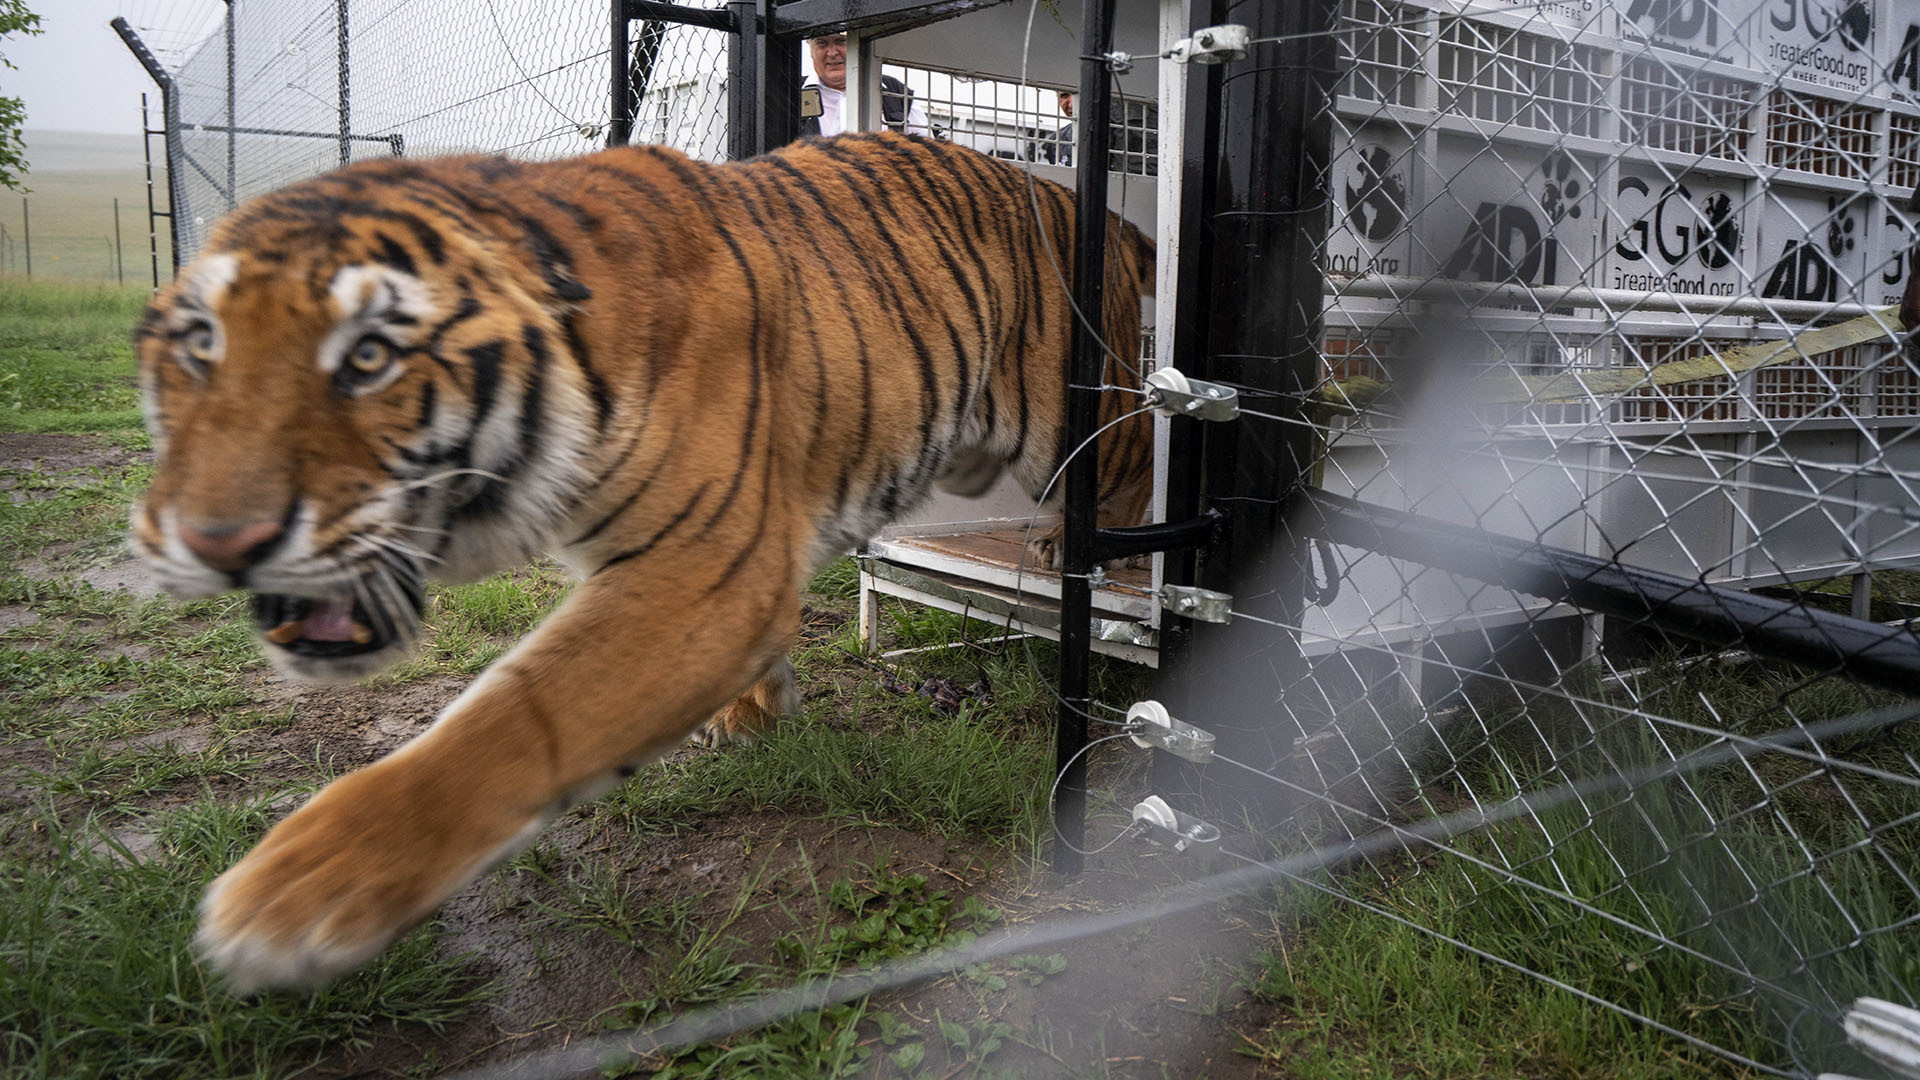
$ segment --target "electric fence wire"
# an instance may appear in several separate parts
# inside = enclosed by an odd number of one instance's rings
[[[619,1069],[666,1050],[713,1041],[797,1015],[953,974],[971,965],[1050,949],[1170,918],[1271,887],[1419,845],[1446,844],[1474,832],[1615,792],[1637,790],[1761,753],[1789,751],[1804,744],[1877,732],[1920,718],[1920,703],[1861,712],[1761,738],[1709,745],[1664,762],[1571,782],[1538,793],[1523,793],[1489,807],[1466,809],[1267,861],[1238,856],[1242,867],[1171,888],[1155,899],[1118,912],[1047,919],[980,938],[970,944],[879,965],[872,969],[823,977],[736,1003],[682,1013],[665,1022],[629,1032],[578,1040],[564,1049],[532,1053],[510,1062],[454,1073],[450,1080],[549,1080],[596,1068]],[[1719,1054],[1727,1050],[1648,1018],[1655,1027]],[[1736,1061],[1772,1075],[1792,1075],[1775,1067],[1730,1054]],[[1560,987],[1560,982],[1503,959],[1503,965]],[[1580,996],[1639,1020],[1642,1016],[1575,990]]]

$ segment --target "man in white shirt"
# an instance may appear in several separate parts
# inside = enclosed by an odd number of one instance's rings
[[[800,135],[835,135],[847,130],[843,107],[846,84],[846,34],[835,34],[809,40],[808,44],[815,76],[804,84],[803,89],[815,89],[819,92],[821,111],[817,117],[801,117]],[[913,102],[913,92],[898,79],[882,75],[880,101],[884,125],[891,130],[930,137],[934,134],[923,109]]]

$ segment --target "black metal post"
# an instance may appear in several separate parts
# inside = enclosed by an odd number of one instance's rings
[[[141,97],[141,123],[143,138],[143,153],[149,229],[149,245],[153,287],[156,291],[159,287],[159,267],[157,251],[157,229],[156,222],[161,213],[156,209],[151,153],[151,138],[154,133],[150,126],[147,95],[143,93]]]
[[[1084,317],[1073,324],[1064,449],[1076,448],[1097,430],[1103,353],[1106,226],[1112,78],[1104,55],[1110,51],[1114,0],[1087,0],[1084,6],[1079,100],[1081,120],[1076,151],[1076,216],[1072,282],[1075,303]],[[1097,456],[1090,446],[1067,461],[1063,479],[1065,529],[1061,582],[1061,618],[1056,731],[1056,772],[1059,777],[1054,813],[1056,840],[1050,863],[1056,872],[1075,874],[1083,868],[1085,784],[1091,617],[1090,573],[1093,569],[1098,489]],[[1135,342],[1114,342],[1116,349],[1133,349]]]
[[[181,257],[178,194],[172,179],[175,162],[179,159],[177,141],[179,128],[174,84],[171,78],[125,19],[117,17],[109,23],[162,91],[163,127],[158,133],[163,136],[168,170],[168,216],[170,232],[172,266],[177,271]],[[150,231],[153,217],[158,216],[152,207],[152,186],[150,151],[147,158],[147,176],[149,199]],[[146,108],[148,99],[142,94],[143,141],[156,133],[148,124]],[[157,257],[156,252],[155,287],[158,288]]]
[[[116,196],[113,200],[114,212],[114,257],[117,283],[124,286],[124,261],[122,245],[122,235],[120,209],[120,200]]]
[[[1231,64],[1219,87],[1213,169],[1203,221],[1211,243],[1208,293],[1245,300],[1212,309],[1204,323],[1181,330],[1208,334],[1206,378],[1235,384],[1264,411],[1298,412],[1319,379],[1323,292],[1317,249],[1324,240],[1338,0],[1299,0],[1294,3],[1234,7],[1230,20],[1247,24],[1256,44],[1247,60]],[[1233,609],[1285,626],[1300,626],[1306,604],[1308,539],[1288,526],[1288,515],[1306,488],[1316,445],[1307,424],[1253,424],[1242,422],[1204,424],[1203,479],[1209,500],[1228,515],[1222,538],[1198,567],[1198,584],[1233,595]],[[1194,624],[1192,662],[1184,671],[1186,720],[1214,731],[1219,755],[1266,769],[1286,755],[1297,736],[1319,723],[1298,690],[1308,672],[1298,637],[1245,619],[1229,625]],[[1210,766],[1199,779],[1209,801],[1253,812],[1265,786],[1244,770]]]
[[[735,0],[727,5],[735,32],[729,46],[728,121],[728,157],[739,161],[768,152],[793,141],[798,133],[799,56],[800,38],[769,34],[771,0]]]
[[[629,29],[630,25],[625,0],[611,0],[610,7],[610,116],[607,147],[623,146],[631,141],[634,115],[635,97],[631,82]]]
[[[349,0],[336,0],[339,157],[341,166],[349,164],[351,160],[351,120],[349,30]]]
[[[26,197],[22,197],[22,204],[26,278],[30,281],[32,276],[31,237],[30,224],[29,201]]]
[[[226,54],[227,108],[227,182],[228,210],[233,209],[237,203],[237,137],[236,30],[237,13],[235,0],[227,0],[228,12],[225,37]]]

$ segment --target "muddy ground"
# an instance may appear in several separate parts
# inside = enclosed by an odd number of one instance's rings
[[[928,1037],[928,1060],[915,1071],[899,1070],[876,1051],[863,1075],[1060,1077],[1238,1077],[1281,1074],[1237,1051],[1275,1017],[1240,985],[1252,953],[1274,944],[1255,907],[1224,905],[1046,950],[1065,954],[1065,968],[1037,979],[956,976],[875,996],[871,1012],[890,1011],[931,1032],[942,1021],[1010,1025],[1004,1044],[980,1061]],[[1091,861],[1089,870],[1071,880],[1033,869],[1028,859],[982,839],[946,837],[804,813],[745,812],[715,804],[671,834],[644,837],[578,811],[547,835],[541,849],[565,866],[613,868],[630,897],[693,906],[693,925],[726,922],[748,882],[751,902],[727,926],[743,958],[770,958],[776,940],[819,918],[811,891],[836,878],[860,878],[882,864],[895,874],[920,873],[957,900],[972,895],[1005,913],[1000,926],[1047,924],[1123,909],[1195,865],[1133,840]],[[663,945],[624,943],[607,934],[556,931],[542,915],[547,886],[537,875],[501,872],[484,878],[445,906],[445,949],[473,953],[473,970],[496,984],[497,996],[445,1031],[389,1030],[364,1047],[329,1047],[308,1076],[330,1078],[437,1074],[520,1061],[603,1034],[622,1004],[644,998]],[[240,797],[313,783],[318,763],[339,772],[373,761],[419,731],[467,682],[462,676],[432,676],[400,685],[321,688],[293,685],[261,666],[248,676],[288,720],[231,735],[226,750],[262,762],[243,776],[209,780],[215,791]],[[82,436],[0,435],[0,470],[121,469],[139,456],[109,440]],[[56,754],[45,740],[0,742],[0,807],[18,804],[23,770],[56,768]],[[118,554],[58,572],[110,590],[149,591],[152,580],[131,560]],[[211,719],[139,738],[138,742],[202,749],[216,738]],[[199,780],[140,795],[138,804],[156,810],[201,796]],[[30,603],[0,607],[0,628],[28,625],[44,617]],[[816,625],[831,625],[848,614],[825,604],[809,613]],[[151,841],[132,827],[121,836],[137,857]],[[27,575],[52,575],[48,558],[12,568]],[[880,677],[851,662],[835,679]],[[881,1035],[869,1021],[860,1033],[877,1047]],[[76,735],[84,729],[84,708],[74,708]],[[714,752],[683,747],[680,756]]]

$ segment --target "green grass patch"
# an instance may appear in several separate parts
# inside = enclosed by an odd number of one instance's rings
[[[16,576],[0,579],[0,603],[28,604],[42,620],[0,635],[0,681],[10,688],[0,699],[0,731],[8,738],[60,736],[80,724],[89,739],[122,738],[168,729],[211,716],[222,730],[232,730],[255,718],[261,699],[247,674],[265,664],[253,642],[245,600],[237,594],[182,604],[161,597],[142,598],[63,581],[45,581]]]
[[[13,565],[36,559],[52,571],[98,561],[125,546],[128,508],[151,481],[151,466],[134,465],[123,468],[93,468],[56,473],[0,470],[0,482],[15,498],[0,498],[0,560]]]
[[[836,724],[813,708],[798,722],[784,723],[756,744],[680,759],[646,771],[599,803],[600,811],[640,833],[682,828],[719,806],[731,813],[773,809],[802,811],[956,835],[1037,838],[1052,757],[1043,732],[1010,730],[1003,717],[964,710],[948,716],[928,709],[921,716],[911,701],[896,708],[906,714],[878,733]]]
[[[131,334],[148,294],[146,289],[80,285],[55,281],[9,280],[0,293],[0,431],[74,432],[131,430],[141,426]]]
[[[268,819],[265,799],[232,805],[208,797],[154,821],[152,847],[135,857],[122,837],[92,822],[62,824],[43,814],[19,813],[0,820],[0,961],[0,1058],[9,1077],[279,1077],[298,1071],[332,1049],[365,1045],[372,1037],[398,1030],[437,1030],[465,1015],[485,999],[491,989],[469,972],[466,957],[442,957],[435,925],[418,930],[361,970],[318,993],[235,998],[204,973],[189,947],[196,905],[205,883],[262,835]]]
[[[1281,890],[1274,915],[1278,943],[1252,981],[1256,993],[1282,1006],[1284,1017],[1245,1048],[1304,1077],[1529,1076],[1636,1078],[1751,1075],[1729,1060],[1439,939],[1439,934],[1760,1063],[1851,1072],[1864,1067],[1843,1048],[1824,1014],[1862,996],[1920,984],[1920,939],[1905,933],[1861,933],[1907,923],[1918,913],[1906,870],[1920,861],[1920,835],[1896,823],[1920,820],[1920,791],[1906,783],[1772,753],[1559,808],[1450,842],[1454,855],[1423,853],[1317,879]],[[1542,694],[1518,706],[1491,701],[1463,710],[1457,728],[1440,734],[1454,749],[1416,762],[1412,817],[1473,799],[1490,803],[1567,781],[1658,764],[1715,741],[1705,732],[1733,727],[1755,736],[1887,704],[1893,696],[1771,663],[1707,661],[1656,663],[1627,688],[1585,687],[1582,696],[1617,700],[1616,713]],[[1910,726],[1821,747],[1831,757],[1906,777],[1920,754],[1920,731]],[[1623,710],[1629,706],[1699,728],[1650,723]]]
[[[510,649],[563,600],[572,583],[557,566],[543,562],[527,568],[502,572],[477,583],[453,586],[429,586],[428,638],[419,656],[400,665],[376,680],[376,685],[389,685],[438,674],[476,675]]]

